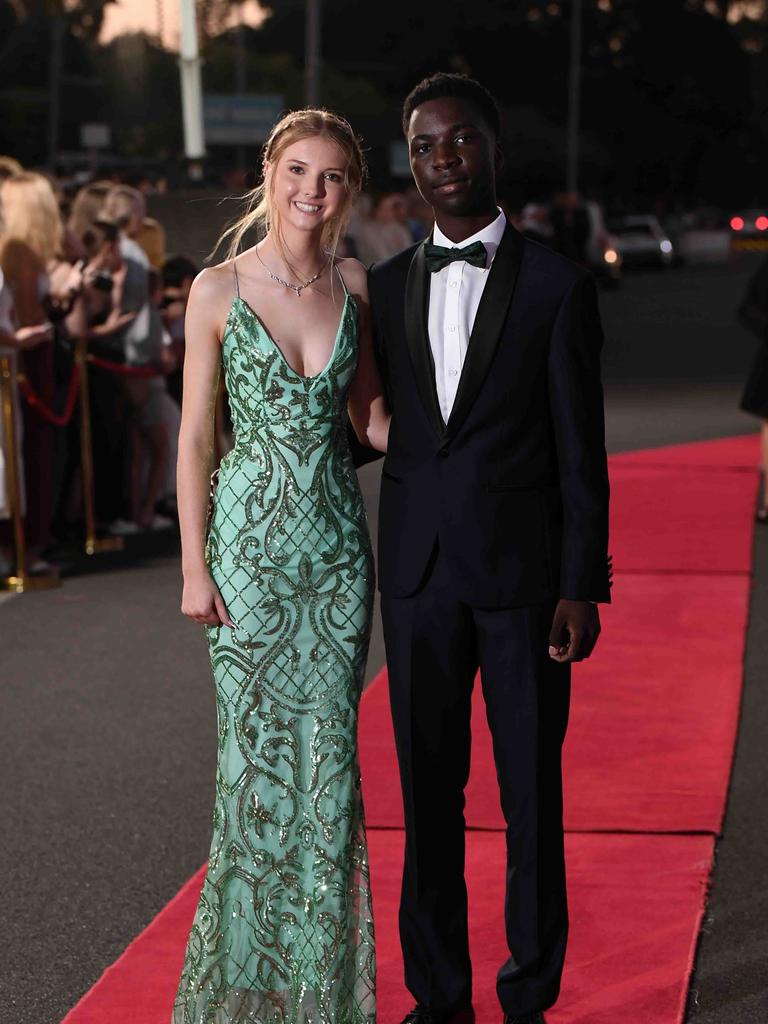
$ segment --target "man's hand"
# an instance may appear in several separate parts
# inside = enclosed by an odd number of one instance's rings
[[[555,612],[549,640],[549,654],[552,659],[560,663],[569,663],[579,661],[589,657],[597,641],[601,628],[597,606],[592,602],[562,599],[558,602]]]

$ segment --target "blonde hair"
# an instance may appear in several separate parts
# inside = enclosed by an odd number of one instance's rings
[[[43,270],[51,260],[60,255],[63,236],[63,225],[54,190],[46,177],[38,173],[26,171],[8,178],[0,184],[0,207],[2,214],[2,235],[4,244],[12,239],[23,242],[37,258]]]
[[[97,219],[102,212],[107,195],[114,187],[113,183],[107,180],[93,181],[81,188],[74,197],[68,223],[68,227],[81,241],[85,241],[86,234],[92,230]]]
[[[13,157],[5,155],[0,155],[0,182],[6,180],[10,177],[22,173],[23,169],[22,165]]]
[[[245,213],[226,229],[217,242],[209,260],[225,239],[230,239],[226,258],[231,259],[238,254],[244,235],[254,227],[265,235],[274,225],[276,232],[275,243],[284,259],[286,254],[281,243],[280,227],[275,217],[274,205],[273,169],[288,146],[302,139],[324,137],[334,142],[343,153],[346,163],[345,178],[346,198],[339,214],[324,226],[321,245],[334,256],[353,206],[361,190],[365,176],[365,161],[360,143],[350,125],[344,118],[327,110],[311,108],[289,112],[276,124],[264,146],[261,183],[244,197],[247,202]]]
[[[146,201],[144,195],[138,190],[126,185],[119,185],[114,187],[107,193],[102,210],[103,215],[118,224],[121,229],[125,229],[135,215],[140,214],[144,216],[146,212]]]

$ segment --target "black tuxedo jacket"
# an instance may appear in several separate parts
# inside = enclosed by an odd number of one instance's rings
[[[439,410],[427,324],[430,277],[421,243],[371,268],[369,284],[375,345],[393,417],[382,475],[379,526],[379,586],[383,594],[402,598],[418,590],[437,542],[452,571],[458,599],[482,608],[523,605],[561,598],[609,602],[608,489],[600,363],[602,334],[595,286],[591,276],[573,263],[521,235],[508,225],[491,267],[474,324],[455,402],[446,426]]]

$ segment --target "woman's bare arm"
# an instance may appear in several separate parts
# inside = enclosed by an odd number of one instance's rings
[[[205,559],[204,538],[212,462],[215,406],[220,367],[220,325],[224,319],[225,296],[221,277],[216,270],[210,269],[202,272],[195,280],[188,301],[185,326],[186,346],[183,379],[183,404],[178,446],[177,495],[182,547],[182,569],[184,580],[182,612],[199,622],[210,625],[232,625],[216,586],[210,576]]]
[[[32,348],[42,343],[51,341],[53,337],[52,324],[47,323],[19,328],[14,332],[0,328],[0,345],[21,350]]]
[[[12,292],[15,320],[20,327],[33,326],[47,322],[48,317],[41,304],[40,291],[40,282],[43,269],[38,258],[25,242],[13,238],[6,241],[2,248],[2,268],[6,283]]]
[[[381,452],[386,452],[391,415],[388,409],[373,348],[366,269],[356,260],[345,260],[342,265],[344,278],[357,303],[360,325],[358,340],[358,366],[349,394],[348,408],[351,424],[360,443]]]

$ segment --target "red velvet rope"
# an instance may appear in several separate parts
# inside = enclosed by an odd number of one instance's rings
[[[147,378],[164,375],[160,368],[152,366],[130,366],[107,360],[89,353],[86,357],[89,362],[98,367],[107,371],[121,375]]]
[[[17,378],[20,393],[27,403],[39,416],[55,426],[62,427],[67,425],[72,417],[79,389],[80,379],[80,367],[75,364],[72,369],[63,411],[58,413],[51,409],[34,390],[25,376],[19,374]]]
[[[49,407],[41,397],[32,387],[24,374],[19,374],[17,378],[20,393],[30,407],[42,418],[53,425],[61,427],[68,425],[73,413],[80,385],[80,367],[76,363],[73,366],[63,410],[59,414]],[[129,366],[104,359],[90,353],[85,358],[92,364],[100,368],[116,374],[141,378],[148,378],[163,375],[163,370],[153,366]]]

